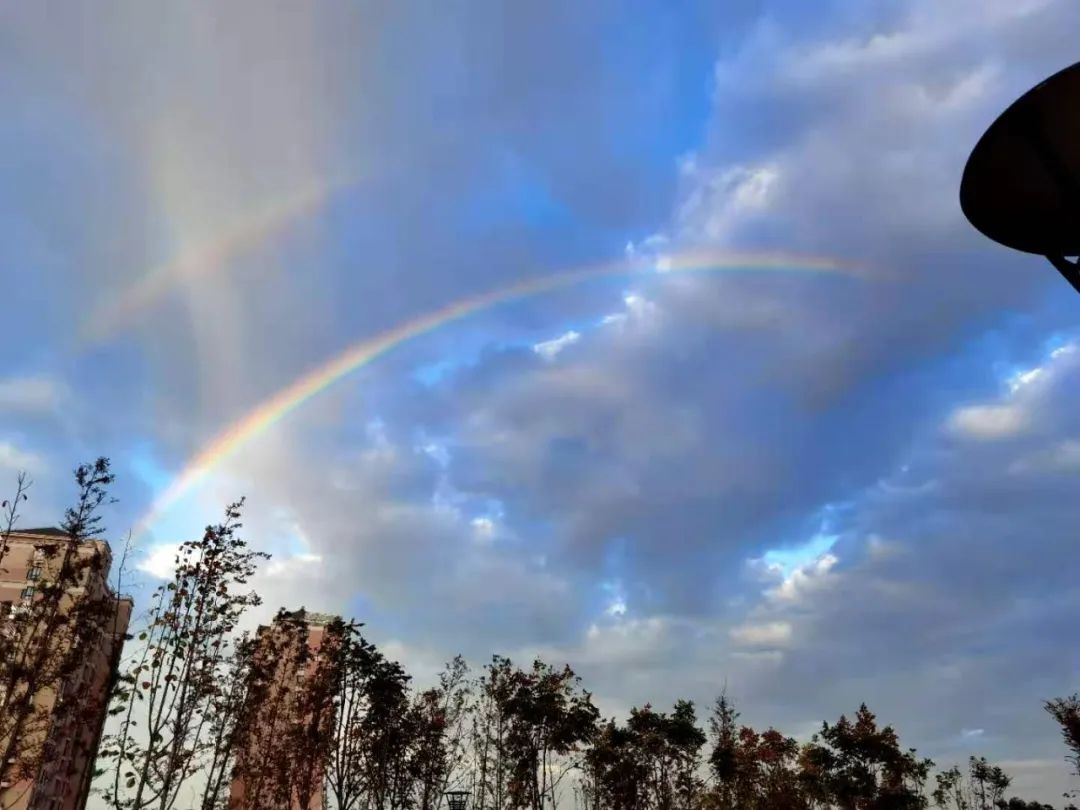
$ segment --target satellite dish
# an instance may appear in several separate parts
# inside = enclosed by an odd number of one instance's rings
[[[984,236],[1016,250],[1045,256],[1080,293],[1080,264],[1066,258],[1080,255],[1080,62],[1037,84],[1005,110],[981,137],[967,161],[960,188],[960,205],[966,217]]]

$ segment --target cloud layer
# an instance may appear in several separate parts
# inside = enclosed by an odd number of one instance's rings
[[[2,11],[0,162],[0,266],[9,282],[0,399],[0,468],[28,467],[39,481],[27,522],[48,522],[67,496],[65,471],[96,452],[114,456],[122,479],[109,526],[119,535],[211,436],[341,348],[460,298],[633,251],[664,260],[684,250],[773,250],[832,257],[867,269],[857,277],[791,273],[657,274],[599,281],[492,308],[405,345],[305,404],[220,466],[142,537],[140,569],[148,580],[168,570],[169,549],[246,492],[248,539],[276,555],[259,580],[270,612],[280,604],[352,612],[423,677],[459,650],[481,663],[493,652],[570,661],[609,713],[686,696],[708,702],[726,682],[750,722],[805,734],[864,700],[917,747],[947,763],[977,752],[1011,762],[1019,794],[1052,802],[1067,784],[1058,739],[1039,701],[1076,688],[1075,486],[1080,469],[1080,434],[1071,405],[1080,376],[1074,297],[1048,267],[990,246],[963,221],[955,198],[966,152],[995,115],[1020,92],[1072,60],[1080,10],[1067,0],[836,2],[809,11],[800,4],[646,4],[631,16],[618,3],[470,4],[469,11],[398,4],[154,8],[122,3],[80,20],[40,4]]]

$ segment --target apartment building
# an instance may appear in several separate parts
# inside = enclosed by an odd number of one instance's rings
[[[326,657],[333,655],[335,628],[341,621],[337,616],[301,610],[293,612],[280,612],[271,625],[258,628],[256,658],[265,673],[267,687],[255,692],[256,705],[247,706],[249,716],[254,718],[238,747],[234,777],[230,787],[229,807],[234,810],[322,810],[326,762],[301,751],[292,757],[287,747],[296,727],[313,722],[312,702],[304,699]],[[299,775],[293,774],[286,782],[292,785],[289,802],[282,801],[282,766],[285,761],[290,768],[302,767],[306,771]],[[307,655],[297,655],[299,643],[307,646]]]
[[[0,708],[11,705],[11,699],[29,690],[25,683],[36,675],[49,683],[36,682],[31,699],[35,708],[31,721],[17,723],[15,712],[8,710],[7,722],[0,725],[0,752],[11,755],[0,765],[0,810],[79,810],[85,806],[95,756],[107,712],[108,691],[134,606],[131,599],[114,594],[107,583],[112,562],[110,546],[98,538],[75,543],[60,529],[46,528],[14,532],[0,539],[0,638],[9,661],[26,660],[14,676],[10,666],[0,669],[10,676],[0,687]],[[57,599],[45,602],[45,593],[67,563],[76,572]]]

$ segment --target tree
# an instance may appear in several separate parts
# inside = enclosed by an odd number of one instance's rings
[[[1011,783],[1011,778],[998,766],[992,765],[983,757],[970,757],[969,762],[969,777],[972,788],[973,806],[976,810],[990,810],[1000,804],[1003,800],[1005,791]]]
[[[421,810],[434,810],[438,805],[444,792],[452,782],[455,772],[461,770],[469,689],[466,679],[468,668],[463,658],[457,655],[439,675],[439,686],[416,695],[411,706],[411,727],[413,734],[411,769],[415,787],[415,806]]]
[[[230,795],[230,806],[242,810],[297,807],[309,810],[323,794],[326,764],[331,752],[335,719],[335,697],[342,665],[341,648],[347,625],[339,618],[310,626],[305,611],[290,613],[281,609],[270,626],[260,628],[256,638],[247,688],[248,713],[238,728],[235,749],[235,780]]]
[[[644,806],[661,810],[684,810],[690,806],[700,787],[697,772],[700,762],[700,750],[706,741],[705,734],[697,727],[693,703],[689,701],[679,700],[670,715],[656,712],[648,705],[640,709],[633,709],[627,725],[631,743],[644,778],[641,800]]]
[[[582,763],[577,759],[594,733],[598,714],[589,693],[580,688],[580,680],[568,666],[558,670],[536,659],[528,672],[517,668],[506,657],[494,656],[479,680],[471,738],[475,776],[475,810],[506,810],[510,808],[530,808],[538,810],[545,798],[555,809],[562,781]]]
[[[411,786],[409,777],[410,753],[412,730],[407,686],[410,679],[399,663],[387,660],[380,655],[374,662],[368,684],[368,709],[360,723],[362,770],[368,798],[368,806],[374,810],[404,810],[411,806]]]
[[[19,509],[20,505],[28,500],[28,491],[33,483],[26,472],[19,472],[16,477],[16,490],[14,496],[0,502],[0,544],[0,572],[4,572],[3,561],[8,551],[10,535],[15,529],[20,517]]]
[[[600,726],[585,757],[582,789],[585,807],[594,810],[635,810],[642,805],[642,793],[647,779],[646,768],[639,755],[633,733],[610,720]]]
[[[77,498],[65,512],[59,540],[44,543],[36,550],[43,572],[33,595],[17,605],[6,605],[0,617],[0,757],[5,779],[15,782],[33,780],[45,762],[53,760],[53,747],[66,741],[74,747],[73,764],[78,756],[92,756],[97,720],[104,707],[89,699],[72,700],[86,671],[87,652],[116,642],[109,634],[115,627],[118,602],[105,585],[109,557],[103,546],[86,542],[102,531],[99,509],[111,500],[108,493],[114,479],[108,459],[103,457],[75,469]],[[9,552],[10,536],[18,519],[18,506],[27,500],[28,478],[18,476],[15,497],[3,503],[3,530],[0,539],[0,565]]]
[[[576,767],[577,762],[560,760],[578,752],[581,745],[592,739],[598,715],[589,693],[580,689],[580,680],[567,665],[558,670],[537,659],[529,672],[514,670],[511,675],[506,711],[509,722],[507,745],[510,770],[509,799],[513,807],[540,810],[543,798],[547,796],[553,809],[557,806],[557,789],[562,780]]]
[[[509,702],[514,685],[513,678],[514,669],[509,659],[496,655],[485,668],[477,683],[475,704],[470,738],[472,750],[472,765],[475,772],[474,810],[505,810],[509,805],[509,755],[508,740],[510,723]]]
[[[740,762],[738,746],[738,727],[737,723],[739,715],[730,699],[722,692],[716,701],[709,723],[713,747],[709,757],[709,768],[713,779],[715,795],[721,810],[733,810],[741,800],[745,800],[744,778],[739,769]]]
[[[233,774],[242,784],[242,792],[230,792],[230,806],[244,810],[255,810],[262,807],[289,806],[292,792],[291,728],[294,717],[294,692],[298,686],[299,674],[307,665],[310,651],[307,643],[308,629],[306,623],[281,620],[288,615],[280,610],[272,624],[261,628],[254,641],[250,666],[247,672],[246,695],[249,712],[237,722]]]
[[[472,712],[472,687],[468,677],[469,667],[464,658],[459,654],[448,663],[439,677],[439,691],[445,722],[445,734],[444,755],[449,763],[441,792],[464,783],[467,776],[467,763],[465,757],[468,732],[467,724]]]
[[[220,686],[210,698],[211,716],[208,735],[208,760],[205,766],[205,781],[199,810],[224,810],[227,806],[227,786],[232,775],[235,753],[245,733],[250,729],[255,716],[256,696],[253,687],[258,678],[256,674],[256,641],[245,633],[233,645],[231,654],[224,669],[224,678]]]
[[[932,795],[936,804],[944,810],[971,810],[971,802],[962,770],[956,765],[936,775],[936,787]]]
[[[991,810],[1005,805],[1004,794],[1012,780],[1000,767],[992,765],[984,758],[971,756],[966,774],[957,765],[937,775],[933,799],[939,807],[955,810]]]
[[[146,627],[139,635],[140,651],[117,684],[110,712],[119,718],[117,732],[107,736],[99,756],[109,764],[111,779],[104,790],[108,803],[117,810],[173,809],[182,789],[214,754],[213,717],[228,666],[231,637],[243,612],[260,602],[256,593],[241,591],[267,554],[251,551],[238,535],[241,501],[228,506],[222,523],[207,527],[199,540],[183,542],[177,553],[174,577],[155,590]]]
[[[341,643],[341,669],[335,697],[335,723],[332,737],[333,744],[328,761],[328,788],[338,810],[351,810],[358,805],[365,791],[363,720],[368,709],[369,683],[380,653],[359,634],[359,625],[352,625],[346,631]]]
[[[1073,765],[1075,775],[1080,776],[1080,692],[1065,698],[1059,698],[1048,701],[1044,704],[1046,710],[1060,726],[1063,739],[1070,753],[1066,759]]]
[[[803,783],[815,802],[826,806],[830,804],[845,810],[920,810],[928,805],[923,789],[933,763],[928,759],[916,759],[914,748],[902,752],[895,731],[889,726],[879,728],[872,712],[863,704],[856,713],[854,723],[843,715],[835,725],[824,723],[822,729],[803,750],[801,759],[804,764]]]
[[[294,777],[290,793],[296,796],[300,807],[310,807],[314,796],[322,794],[327,762],[332,749],[335,714],[334,699],[341,676],[341,645],[345,630],[345,623],[339,618],[331,622],[325,629],[318,653],[310,664],[297,698],[294,710],[297,719],[289,736],[293,744],[291,760]]]
[[[672,763],[674,804],[676,810],[690,810],[702,788],[702,783],[698,775],[701,765],[701,750],[707,740],[705,733],[698,727],[693,701],[678,700],[665,723],[666,741]]]
[[[1053,806],[1035,801],[1028,802],[1018,798],[1013,797],[1006,801],[1002,800],[998,805],[1003,810],[1054,810]]]
[[[714,741],[709,761],[713,781],[712,806],[725,810],[736,808],[800,808],[811,805],[820,779],[810,761],[802,759],[797,741],[772,728],[760,733],[747,726],[739,726],[737,722],[739,716],[729,698],[724,693],[717,699],[710,722],[710,735]],[[821,795],[823,803],[828,798]]]

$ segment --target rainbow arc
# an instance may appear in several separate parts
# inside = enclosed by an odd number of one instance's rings
[[[631,276],[645,272],[657,275],[691,272],[763,272],[865,276],[861,267],[839,259],[769,252],[750,253],[706,251],[683,252],[658,258],[633,258],[527,279],[511,285],[450,303],[379,334],[357,341],[279,390],[221,431],[197,452],[155,500],[136,525],[135,535],[143,534],[156,518],[202,481],[214,469],[301,406],[353,372],[371,363],[401,345],[452,323],[500,305],[567,288],[606,277]]]

